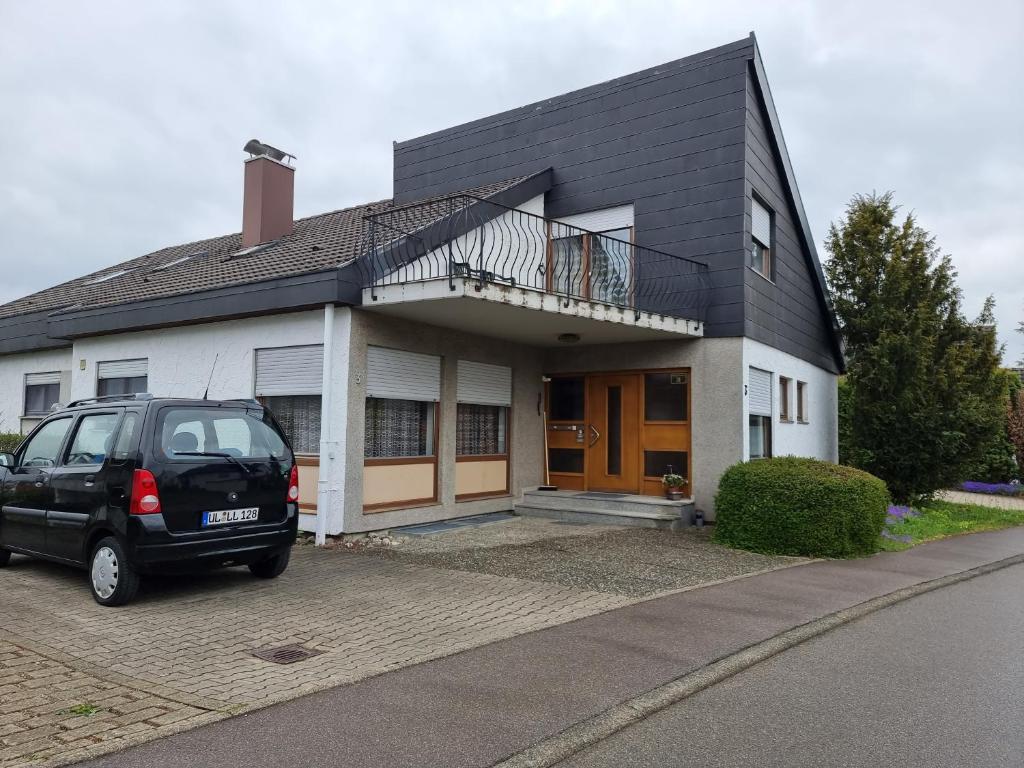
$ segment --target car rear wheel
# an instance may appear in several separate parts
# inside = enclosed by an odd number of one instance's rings
[[[105,606],[117,606],[126,604],[134,598],[139,586],[139,578],[128,562],[123,548],[115,537],[107,537],[100,540],[94,547],[90,561],[89,578],[91,591],[96,602]]]
[[[248,566],[252,574],[260,578],[269,579],[275,578],[282,574],[287,568],[290,558],[290,548],[289,548],[272,557],[253,563]]]
[[[0,548],[0,568],[7,566],[11,558],[11,552],[8,550]]]

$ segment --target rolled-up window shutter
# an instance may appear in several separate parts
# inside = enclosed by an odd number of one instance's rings
[[[748,385],[748,397],[749,411],[750,415],[772,416],[772,373],[752,367],[749,370]]]
[[[323,370],[323,345],[305,345],[300,346],[260,349],[256,350],[256,380],[255,393],[257,397],[291,395],[318,395],[322,393]]]
[[[771,215],[767,208],[766,208],[755,199],[752,202],[752,235],[756,239],[763,245],[767,247],[771,247]]]
[[[98,363],[98,378],[102,379],[121,378],[130,378],[148,376],[148,359],[135,359],[133,360],[109,361]]]
[[[405,351],[373,346],[368,346],[367,351],[367,396],[371,398],[429,401],[440,401],[440,357]]]
[[[459,360],[457,371],[457,400],[461,403],[485,405],[510,406],[512,394],[512,368],[463,360]]]
[[[60,384],[60,372],[49,372],[45,373],[35,373],[27,374],[25,378],[25,382],[27,386],[45,385],[52,384]]]
[[[629,204],[563,217],[557,220],[561,223],[593,232],[602,232],[621,229],[634,226],[634,204]]]

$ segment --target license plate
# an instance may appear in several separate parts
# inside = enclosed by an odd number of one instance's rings
[[[202,512],[202,527],[242,522],[253,521],[258,520],[259,508],[247,508],[243,509],[239,509],[212,511]]]

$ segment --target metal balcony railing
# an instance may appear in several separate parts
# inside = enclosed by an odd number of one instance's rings
[[[364,285],[376,300],[379,287],[446,278],[454,291],[456,278],[475,280],[478,285],[493,284],[544,292],[561,296],[567,305],[572,299],[599,302],[642,312],[704,321],[711,285],[706,264],[634,244],[629,229],[607,232],[593,232],[472,196],[459,195],[396,208],[366,216],[365,243],[359,266]]]

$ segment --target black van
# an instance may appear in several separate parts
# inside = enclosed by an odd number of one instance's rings
[[[45,418],[12,454],[0,454],[0,568],[8,564],[12,551],[87,568],[93,597],[103,606],[123,605],[138,591],[139,575],[188,571],[243,563],[259,578],[275,578],[285,570],[298,529],[298,473],[291,447],[272,414],[256,401],[220,401],[122,396],[77,401]]]

